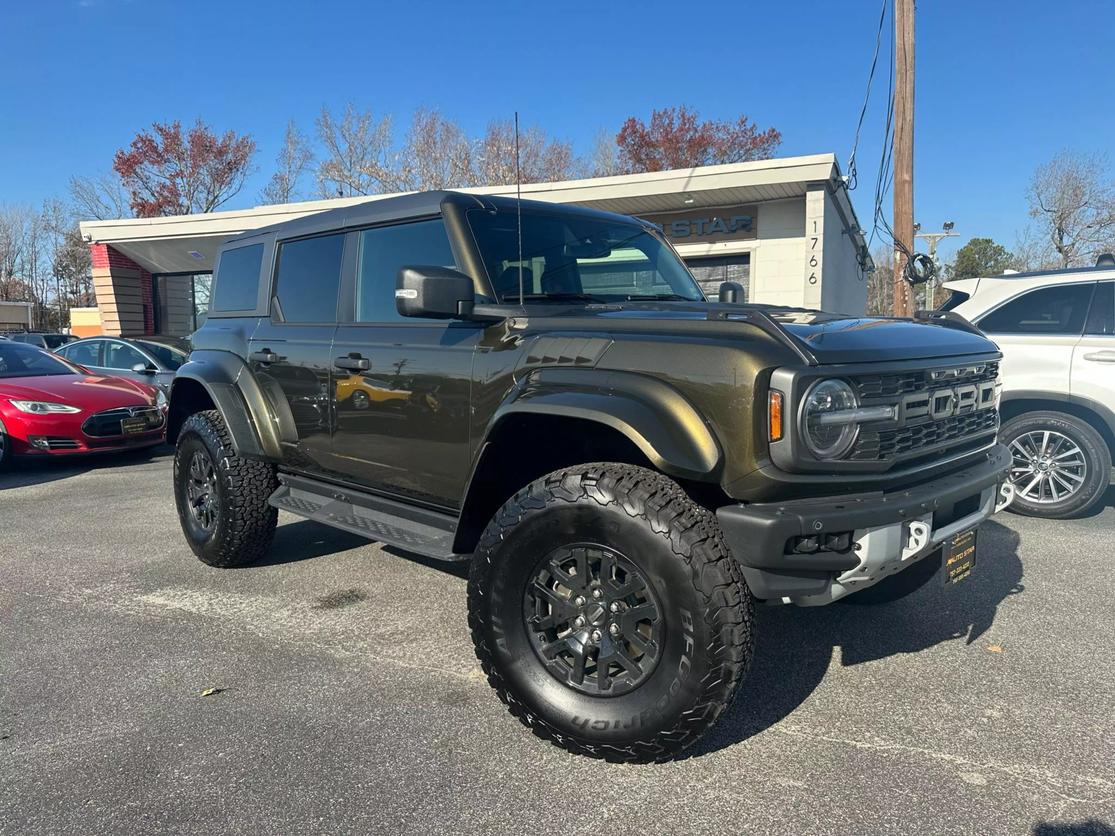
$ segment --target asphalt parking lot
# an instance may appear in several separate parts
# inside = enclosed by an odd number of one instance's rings
[[[976,573],[956,589],[934,583],[904,601],[877,607],[763,608],[753,671],[724,721],[687,759],[663,765],[614,765],[573,757],[535,738],[507,714],[481,677],[465,627],[465,583],[461,569],[434,566],[350,536],[284,516],[267,564],[239,570],[212,570],[194,559],[180,535],[170,492],[168,453],[68,466],[49,463],[0,476],[0,831],[5,833],[174,832],[207,833],[413,832],[706,833],[1112,833],[1115,826],[1115,489],[1100,514],[1058,524],[1004,515],[982,529]]]

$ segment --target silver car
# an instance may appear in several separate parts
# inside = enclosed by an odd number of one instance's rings
[[[147,337],[134,339],[113,337],[92,337],[73,342],[56,349],[55,353],[96,373],[127,378],[153,384],[168,393],[177,370],[188,358],[190,347],[188,341],[165,337]]]

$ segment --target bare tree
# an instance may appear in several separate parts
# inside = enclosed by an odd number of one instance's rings
[[[113,172],[90,177],[71,177],[69,187],[70,195],[76,211],[82,220],[103,220],[132,217],[133,213],[129,201],[127,193],[117,175]]]
[[[531,183],[564,180],[575,177],[576,167],[571,144],[548,137],[539,127],[532,127],[519,133],[519,171],[522,183]],[[516,176],[516,163],[514,125],[512,121],[492,121],[477,144],[474,167],[475,185],[495,185],[514,184]]]
[[[263,204],[278,204],[292,202],[300,197],[299,182],[313,159],[313,152],[308,138],[299,131],[294,120],[290,120],[287,126],[282,147],[276,160],[276,170],[259,196]]]
[[[614,136],[605,130],[601,130],[594,137],[592,150],[582,166],[585,177],[601,177],[617,175],[624,173],[619,157],[619,149]]]
[[[455,188],[474,184],[472,144],[459,126],[433,109],[419,109],[414,115],[399,161],[399,178],[405,190],[425,190]]]
[[[1029,189],[1030,216],[1037,219],[1057,256],[1061,268],[1092,263],[1098,253],[1111,249],[1115,238],[1115,187],[1110,176],[1108,160],[1105,156],[1064,151],[1035,171]]]
[[[875,270],[867,275],[867,291],[866,312],[871,315],[889,316],[892,310],[894,259],[894,250],[889,247],[881,246],[872,254]]]
[[[397,156],[392,149],[392,129],[390,115],[377,119],[371,111],[359,111],[349,103],[339,121],[324,107],[316,121],[319,137],[324,153],[316,172],[319,193],[323,197],[347,197],[405,190],[398,173]]]

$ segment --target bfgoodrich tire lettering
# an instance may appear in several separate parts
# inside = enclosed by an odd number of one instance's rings
[[[277,511],[267,503],[277,484],[275,468],[267,463],[243,458],[236,454],[228,432],[218,411],[210,410],[192,415],[183,423],[178,439],[174,467],[174,483],[176,504],[183,531],[192,550],[206,564],[218,567],[242,566],[259,560],[270,546],[277,523]]]
[[[522,489],[500,509],[485,530],[474,557],[469,583],[469,620],[477,654],[490,683],[513,714],[538,735],[572,752],[619,761],[663,761],[691,745],[715,722],[730,701],[753,653],[753,600],[709,512],[692,502],[676,483],[655,472],[629,465],[593,464],[556,471]],[[654,602],[663,621],[655,634],[661,639],[650,672],[629,690],[598,696],[572,687],[544,664],[532,641],[537,624],[524,615],[524,590],[537,579],[541,559],[564,546],[580,547],[604,547],[623,556],[652,587],[629,600]],[[606,611],[614,588],[600,598]],[[605,634],[610,623],[600,615],[599,625]]]
[[[1010,449],[1012,456],[1011,476],[1016,492],[1009,510],[1029,516],[1057,519],[1074,517],[1085,513],[1101,500],[1110,483],[1111,453],[1102,436],[1087,422],[1073,415],[1052,411],[1037,411],[1020,415],[1003,424],[999,438]],[[1051,491],[1032,490],[1033,500],[1024,495],[1026,489],[1042,471],[1026,471],[1036,460],[1039,468],[1079,459],[1083,462],[1081,466],[1063,472],[1057,481],[1063,492],[1066,481],[1077,486],[1069,495],[1054,499]],[[1047,432],[1052,440],[1045,446],[1049,453],[1045,456],[1027,455],[1041,452]],[[1070,459],[1057,459],[1073,447],[1079,452]],[[1046,478],[1055,478],[1056,470]]]

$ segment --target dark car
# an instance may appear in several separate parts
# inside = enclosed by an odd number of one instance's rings
[[[375,200],[248,232],[224,244],[218,257],[210,313],[172,387],[167,439],[177,446],[173,488],[182,529],[195,555],[213,567],[245,566],[265,555],[281,509],[439,560],[469,560],[468,627],[486,677],[513,713],[537,734],[575,752],[622,761],[662,761],[692,744],[730,705],[754,652],[754,600],[814,607],[841,599],[894,600],[935,578],[961,582],[976,565],[976,528],[1011,499],[1008,451],[998,443],[998,348],[966,321],[939,315],[925,322],[857,317],[729,302],[739,286],[722,287],[723,303],[711,303],[658,228],[640,220],[585,208],[443,192]],[[879,619],[879,631],[905,629],[905,621]],[[412,600],[419,612],[440,602]]]
[[[167,392],[177,371],[187,360],[190,349],[188,341],[171,338],[157,337],[134,339],[114,337],[94,337],[76,341],[56,349],[56,353],[75,363],[102,374],[117,376],[152,384]]]
[[[29,344],[41,348],[53,351],[79,338],[73,336],[59,333],[23,332],[9,333],[7,336],[10,341]]]

